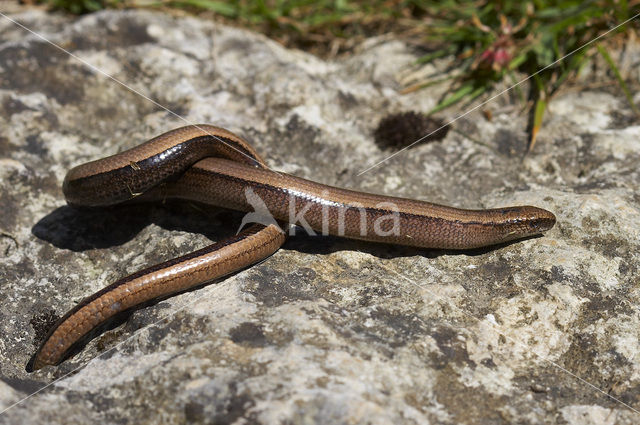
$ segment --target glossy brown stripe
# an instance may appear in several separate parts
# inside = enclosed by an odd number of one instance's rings
[[[202,125],[195,127],[185,127],[174,130],[152,139],[130,150],[78,166],[68,172],[63,183],[63,191],[69,205],[86,206],[102,206],[111,205],[128,200],[148,190],[152,187],[179,175],[195,162],[207,156],[219,157],[254,166],[265,167],[264,161],[250,145],[240,138],[225,130],[213,126]]]
[[[459,249],[468,249],[506,242],[547,231],[555,222],[555,215],[545,210],[531,206],[524,206],[479,210],[466,210],[415,200],[359,192],[329,186],[285,174],[277,174],[265,169],[256,168],[218,158],[207,158],[195,164],[178,180],[149,192],[147,198],[184,198],[248,212],[254,211],[245,192],[248,187],[263,201],[269,212],[276,219],[288,221],[299,212],[306,211],[299,216],[315,231],[352,238],[428,248]],[[399,228],[397,234],[381,235],[385,222],[388,226],[397,214]],[[340,225],[340,217],[344,217],[342,229]],[[377,232],[375,227],[377,220],[380,225]]]
[[[419,201],[352,191],[328,186],[266,169],[265,162],[248,143],[228,131],[212,126],[201,125],[181,128],[159,136],[133,149],[73,168],[66,177],[63,187],[68,203],[79,206],[107,205],[132,200],[154,200],[168,198],[190,199],[244,211],[254,211],[247,197],[247,189],[263,203],[274,218],[286,221],[292,219],[291,211],[316,231],[360,239],[430,248],[467,249],[499,243],[544,232],[554,225],[556,216],[545,210],[530,205],[484,210],[465,210]],[[151,300],[190,288],[248,266],[268,256],[284,243],[285,235],[277,225],[256,225],[230,239],[176,259],[141,271],[118,281],[84,300],[58,321],[31,360],[26,369],[38,369],[46,365],[59,363],[71,347],[92,330],[116,314],[143,304]],[[384,217],[398,217],[398,232],[383,234],[390,228]]]
[[[159,297],[170,295],[218,278],[259,261],[270,255],[284,243],[285,236],[279,227],[255,225],[238,235],[195,252],[135,273],[108,286],[82,301],[57,321],[27,365],[25,370],[30,371],[61,362],[70,348],[94,329],[115,315]],[[265,162],[247,142],[227,130],[208,125],[200,125],[180,128],[163,134],[127,151],[75,167],[67,173],[62,187],[69,205],[88,207],[114,204],[136,198],[147,188],[177,178],[196,161],[211,154],[255,167],[266,167]]]

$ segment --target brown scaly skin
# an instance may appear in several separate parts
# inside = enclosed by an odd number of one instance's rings
[[[207,125],[182,127],[159,136],[130,150],[76,167],[67,174],[62,188],[68,203],[75,206],[103,206],[134,200],[154,200],[172,198],[194,200],[249,212],[255,210],[247,198],[247,188],[261,200],[273,218],[286,222],[294,218],[315,231],[358,239],[428,248],[469,249],[492,245],[539,234],[553,227],[556,218],[551,212],[532,206],[520,206],[482,210],[465,210],[414,200],[370,194],[332,187],[269,170],[264,161],[247,142],[227,130]],[[255,224],[233,237],[186,255],[127,276],[83,300],[56,323],[27,366],[28,371],[60,363],[74,345],[93,330],[114,316],[160,297],[168,296],[229,274],[262,260],[273,253],[284,243],[286,236],[274,219],[273,223]]]

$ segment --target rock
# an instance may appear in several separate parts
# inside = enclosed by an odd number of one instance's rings
[[[0,202],[0,276],[3,296],[0,300],[0,406],[2,423],[355,423],[478,423],[589,423],[637,423],[640,406],[640,301],[638,261],[640,244],[640,125],[619,93],[596,91],[562,94],[553,101],[534,151],[523,159],[526,119],[500,97],[483,108],[493,110],[490,122],[477,110],[459,120],[443,140],[414,146],[361,175],[390,154],[372,140],[377,124],[390,113],[429,111],[446,87],[399,96],[400,76],[419,55],[400,41],[369,40],[352,56],[329,62],[281,46],[260,35],[206,21],[142,11],[106,11],[79,17],[56,15],[12,4],[10,17],[45,36],[54,46],[0,17]],[[24,366],[53,320],[86,296],[126,274],[198,248],[235,231],[242,214],[180,203],[79,212],[66,206],[59,185],[71,166],[126,149],[185,122],[217,124],[247,136],[274,169],[333,185],[472,208],[532,204],[556,212],[558,225],[543,237],[471,252],[441,252],[301,235],[292,238],[269,260],[219,282],[134,312],[124,323],[98,336],[65,363],[27,375]],[[636,48],[629,50],[636,66],[640,57]],[[464,112],[451,110],[446,121]]]

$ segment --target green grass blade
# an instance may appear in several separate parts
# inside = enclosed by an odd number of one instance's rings
[[[446,56],[453,53],[455,51],[455,47],[449,47],[447,48],[438,50],[420,57],[416,61],[416,63],[420,64],[424,63],[428,63],[438,58]]]
[[[531,130],[530,140],[528,149],[528,153],[532,151],[535,145],[539,131],[541,127],[545,111],[547,107],[547,102],[544,93],[541,93],[536,100],[533,118],[533,124]]]
[[[634,102],[630,91],[624,80],[621,75],[618,68],[613,60],[607,51],[599,44],[595,44],[598,51],[605,60],[613,72],[629,103],[632,109],[636,115],[640,115],[640,112]]]
[[[180,0],[171,3],[177,5],[186,5],[199,8],[205,10],[213,11],[214,12],[227,17],[236,17],[238,13],[237,8],[227,3],[221,1],[209,0]]]
[[[446,98],[432,109],[428,114],[432,114],[440,111],[458,102],[466,96],[470,94],[474,91],[474,85],[471,81],[464,84],[454,93]]]

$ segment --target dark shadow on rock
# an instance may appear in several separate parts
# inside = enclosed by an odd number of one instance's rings
[[[22,378],[4,376],[0,381],[11,387],[15,390],[27,394],[31,394],[36,392],[42,389],[43,383],[39,381],[30,379],[20,379]]]
[[[535,239],[544,235],[536,235],[486,247],[465,250],[431,249],[389,244],[342,238],[337,236],[311,235],[307,234],[301,229],[296,229],[296,235],[287,239],[283,248],[310,254],[325,255],[340,251],[357,251],[364,252],[379,258],[389,259],[394,258],[420,256],[428,258],[436,258],[445,255],[461,255],[473,257],[484,255],[489,253],[529,239]]]
[[[98,248],[106,248],[122,244],[130,240],[146,226],[149,222],[148,206],[138,205],[104,209],[78,209],[67,206],[60,207],[38,221],[32,228],[32,233],[37,237],[50,243],[59,248],[81,251]]]
[[[163,204],[142,204],[122,205],[105,208],[75,208],[67,206],[60,207],[41,219],[32,227],[32,233],[37,237],[50,243],[59,248],[77,251],[117,246],[132,240],[146,225],[155,224],[167,230],[176,230],[202,234],[215,241],[235,233],[235,225],[230,227],[228,223],[241,222],[242,213],[220,209],[215,207],[190,203],[167,202]]]

